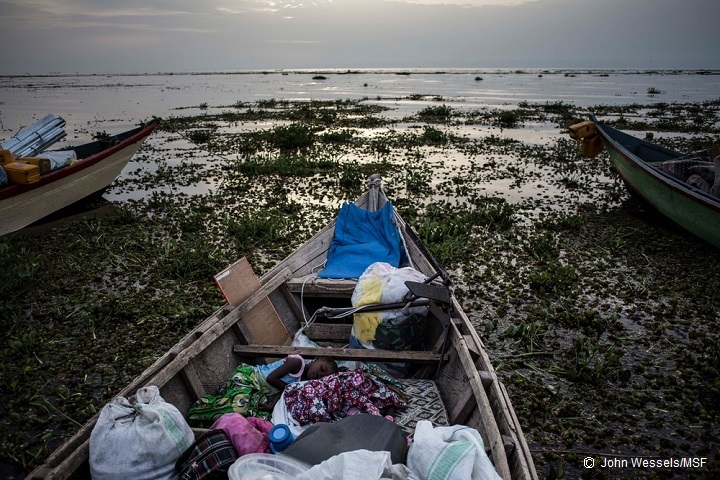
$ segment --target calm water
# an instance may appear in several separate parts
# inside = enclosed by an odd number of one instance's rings
[[[262,99],[365,99],[394,108],[385,115],[400,118],[426,106],[430,100],[397,100],[412,95],[441,96],[446,104],[458,108],[511,108],[524,100],[530,103],[565,102],[581,106],[668,102],[695,102],[720,98],[720,75],[701,75],[690,72],[644,73],[625,71],[583,71],[528,69],[522,71],[496,70],[452,70],[442,73],[426,70],[404,70],[410,75],[401,75],[391,70],[376,71],[364,70],[351,73],[340,71],[322,71],[327,80],[312,80],[316,73],[310,71],[198,74],[41,76],[0,76],[0,140],[6,140],[23,127],[49,113],[60,115],[67,121],[68,142],[84,141],[95,131],[120,132],[154,116],[186,115],[201,112],[197,108],[179,109],[207,104],[210,109],[226,109],[238,102],[251,102]],[[661,94],[653,96],[647,93],[649,88],[661,90]]]
[[[68,137],[55,146],[60,148],[89,141],[95,132],[119,133],[153,117],[183,116],[232,110],[237,102],[252,102],[264,99],[316,100],[359,99],[389,107],[383,116],[399,120],[431,105],[445,104],[456,110],[511,109],[521,102],[536,104],[563,102],[579,106],[700,102],[720,98],[720,71],[704,74],[689,72],[572,71],[568,70],[454,70],[441,73],[427,70],[397,71],[308,71],[133,75],[25,76],[0,77],[0,140],[7,140],[20,129],[51,112],[65,118]],[[566,134],[555,125],[539,123],[501,131],[495,127],[454,125],[451,133],[469,138],[498,134],[528,144],[551,145]],[[176,165],[186,161],[182,149],[194,147],[174,136],[160,132],[147,139],[155,153],[141,160],[136,155],[119,178],[133,177],[133,172],[156,169],[160,165]],[[513,203],[548,195],[560,197],[561,193],[547,187],[547,182],[531,182],[514,189],[511,179],[499,177],[483,180],[482,189],[489,195],[500,195]],[[445,165],[449,172],[456,168],[464,168],[466,155],[445,152],[430,154],[426,161]],[[168,190],[168,186],[158,185],[145,190],[129,191],[109,190],[104,197],[118,201],[143,197],[156,190]],[[213,190],[219,178],[180,188],[183,193],[200,194]],[[270,122],[223,126],[232,131],[272,127]],[[373,136],[382,133],[381,128],[362,133]],[[398,123],[392,128],[401,129],[410,126]],[[313,80],[319,72],[327,79]],[[651,88],[661,94],[647,94]],[[443,179],[435,175],[434,184]],[[498,158],[502,163],[513,160]],[[199,156],[193,162],[204,162]],[[601,177],[600,182],[611,181]]]

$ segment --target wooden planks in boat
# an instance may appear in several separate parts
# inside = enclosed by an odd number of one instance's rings
[[[289,344],[293,339],[268,298],[263,298],[243,316],[243,332],[246,342],[263,345],[280,345]],[[243,257],[222,271],[214,277],[218,286],[228,302],[232,306],[239,306],[255,292],[260,289],[261,285],[247,259]]]
[[[395,351],[375,349],[336,348],[298,347],[290,346],[286,347],[253,345],[236,345],[233,352],[239,355],[251,357],[271,357],[280,358],[292,354],[297,354],[308,358],[317,357],[328,357],[338,360],[346,360],[419,363],[438,363],[444,358],[441,354],[428,351]]]
[[[308,296],[339,297],[350,297],[352,294],[357,284],[357,280],[345,279],[327,279],[319,278],[314,274],[305,277],[291,278],[286,282],[288,288],[291,293],[301,293]]]

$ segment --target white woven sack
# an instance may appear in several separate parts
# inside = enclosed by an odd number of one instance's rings
[[[104,406],[90,437],[90,469],[93,480],[167,480],[179,478],[174,466],[178,458],[194,441],[193,433],[183,416],[173,405],[164,401],[155,385],[139,389],[134,397],[129,400],[121,396]]]

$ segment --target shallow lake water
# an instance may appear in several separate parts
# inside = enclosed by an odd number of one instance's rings
[[[413,127],[400,121],[427,107],[445,105],[460,113],[488,109],[513,109],[523,102],[532,105],[564,103],[582,107],[609,105],[700,102],[718,98],[718,72],[643,72],[620,70],[453,70],[442,72],[427,70],[287,71],[180,74],[21,76],[0,76],[0,140],[4,141],[49,112],[65,118],[67,137],[54,146],[60,148],[90,141],[96,132],[119,133],[153,117],[183,116],[236,110],[238,105],[271,99],[304,100],[358,100],[388,108],[379,115],[396,122],[392,128],[397,131]],[[510,129],[477,125],[448,127],[446,132],[473,139],[495,135],[533,145],[550,145],[565,134],[556,125],[537,122]],[[486,179],[482,187],[490,196],[500,194],[513,203],[543,195],[554,195],[546,186],[528,185],[520,189],[512,187],[510,179]],[[146,142],[163,156],[154,160],[172,162],[183,155],[176,153],[190,146],[182,139],[167,141],[173,137],[158,132]],[[141,191],[110,189],[105,198],[117,201],[140,198],[164,186]],[[223,131],[248,131],[271,128],[279,122],[264,122],[223,125]],[[144,158],[141,164],[137,158],[130,162],[119,178],[126,178],[132,171],[156,168]],[[205,193],[213,189],[214,181],[182,188],[184,194]],[[453,167],[463,168],[466,159],[462,156],[447,154],[445,160]],[[388,130],[383,128],[364,131],[367,136],[381,135]]]
[[[97,128],[112,133],[122,131],[154,116],[165,117],[174,115],[200,113],[199,105],[207,104],[208,110],[232,108],[236,103],[272,99],[311,100],[362,99],[391,108],[385,115],[397,120],[428,106],[443,103],[458,109],[511,108],[522,102],[537,104],[564,102],[578,106],[694,102],[716,99],[718,95],[718,75],[689,72],[654,73],[617,70],[599,71],[541,70],[497,70],[454,70],[443,73],[426,70],[387,71],[361,70],[350,73],[342,71],[323,71],[324,80],[312,79],[319,73],[309,71],[176,74],[49,76],[0,76],[0,139],[6,140],[23,127],[51,112],[66,119],[67,142],[85,141]],[[660,90],[660,94],[648,95],[649,88]]]

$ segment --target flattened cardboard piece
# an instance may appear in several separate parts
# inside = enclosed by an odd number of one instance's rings
[[[242,328],[245,335],[251,337],[246,339],[248,343],[260,345],[289,345],[293,339],[269,299],[265,297],[241,319],[246,328]],[[260,283],[247,260],[245,256],[214,276],[214,280],[229,304],[236,307],[242,303],[261,287]]]
[[[260,288],[260,284],[246,258],[243,257],[214,276],[215,281],[228,303],[234,307],[238,306]]]

